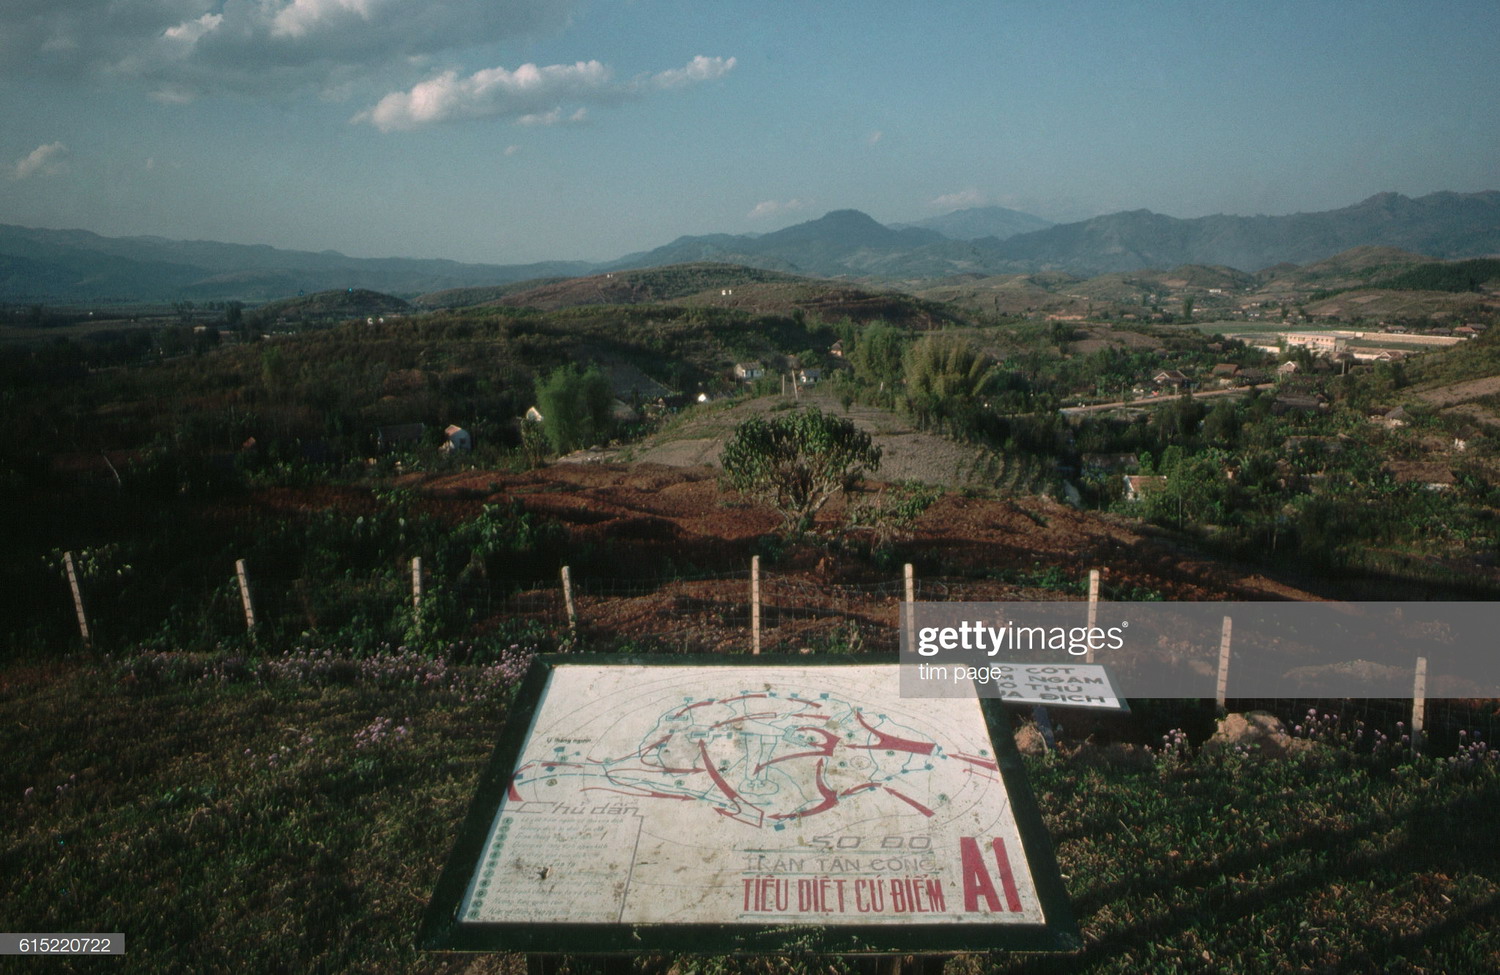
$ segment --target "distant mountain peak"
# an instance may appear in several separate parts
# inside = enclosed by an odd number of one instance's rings
[[[875,225],[882,226],[872,217],[862,211],[850,208],[829,211],[822,217],[809,223],[823,222],[840,224],[861,225]]]
[[[1391,191],[1386,191],[1370,196],[1350,209],[1377,210],[1390,210],[1411,203],[1411,199],[1399,193]]]
[[[1043,230],[1053,225],[1051,222],[1027,213],[998,206],[982,206],[965,208],[914,223],[893,225],[898,229],[909,227],[935,231],[953,240],[971,241],[987,238],[1002,240],[1021,234]]]

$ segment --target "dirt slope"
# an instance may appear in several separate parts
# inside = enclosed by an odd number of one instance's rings
[[[740,570],[781,524],[776,513],[722,489],[715,469],[599,462],[590,464],[560,463],[522,474],[475,472],[447,475],[415,475],[406,483],[455,515],[488,503],[519,502],[528,510],[554,519],[567,527],[575,543],[589,543],[598,564],[593,568],[620,577],[651,573],[668,562],[714,571]],[[1076,510],[1044,497],[978,498],[949,493],[927,510],[896,547],[896,559],[917,563],[925,577],[984,577],[1005,582],[1017,593],[1055,569],[1068,579],[1085,579],[1090,568],[1103,568],[1109,591],[1175,599],[1316,599],[1303,591],[1182,550],[1127,523]],[[787,552],[782,569],[830,581],[881,578],[900,570],[877,569],[859,555],[859,538]],[[828,529],[841,514],[839,500],[825,514],[820,526]]]
[[[800,391],[800,395],[766,396],[693,411],[680,422],[640,443],[618,450],[581,452],[564,459],[569,462],[630,462],[682,467],[717,466],[723,445],[738,424],[755,415],[767,415],[782,410],[815,407],[833,415],[849,418],[860,429],[868,432],[883,454],[877,477],[886,481],[918,481],[950,488],[985,487],[991,482],[982,475],[984,455],[980,450],[916,428],[909,420],[891,411],[855,403],[846,410],[826,386]]]

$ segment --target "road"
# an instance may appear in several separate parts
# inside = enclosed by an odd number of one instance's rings
[[[1179,397],[1175,394],[1152,397],[1144,397],[1133,400],[1061,408],[1060,412],[1066,415],[1100,412],[1127,407],[1148,408],[1152,406],[1173,401]],[[1264,384],[1192,393],[1192,399],[1199,399],[1232,395],[1243,395],[1252,389],[1263,390],[1273,388],[1275,384],[1270,382]]]

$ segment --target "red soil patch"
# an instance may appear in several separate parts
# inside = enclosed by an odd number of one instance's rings
[[[833,639],[847,639],[851,623],[871,646],[893,640],[900,592],[900,562],[916,564],[922,598],[998,601],[1079,598],[1089,569],[1103,570],[1106,597],[1193,600],[1276,600],[1317,598],[1300,590],[1184,551],[1136,524],[1091,514],[1042,497],[977,498],[948,494],[928,509],[896,544],[895,558],[879,566],[860,553],[860,538],[773,548],[777,557],[763,559],[768,648],[824,647]],[[416,492],[420,509],[456,521],[477,515],[485,504],[512,504],[565,526],[583,629],[696,652],[747,648],[749,629],[749,563],[782,526],[777,513],[720,488],[715,469],[601,463],[555,465],[524,473],[478,471],[402,477],[398,485]],[[284,514],[336,508],[366,513],[378,503],[367,488],[320,486],[260,491],[250,501],[252,508]],[[554,626],[563,620],[560,595],[544,582],[542,589],[514,595],[496,619],[535,616]],[[835,501],[820,522],[831,529],[844,502]],[[661,583],[655,581],[683,574],[698,578]],[[1058,591],[1060,580],[1069,581],[1071,596]]]
[[[518,502],[527,510],[565,524],[576,541],[607,545],[614,553],[619,577],[647,570],[652,555],[672,554],[714,572],[744,569],[760,540],[779,531],[781,520],[773,511],[720,488],[716,470],[653,465],[560,464],[521,474],[479,472],[425,477],[408,483],[432,504],[478,509],[481,504]],[[1046,498],[970,498],[949,494],[926,511],[897,546],[899,558],[925,566],[929,574],[1006,578],[1058,567],[1070,578],[1082,578],[1090,568],[1104,569],[1108,587],[1149,590],[1170,599],[1309,599],[1306,592],[1181,551],[1135,525],[1077,510]],[[796,570],[830,581],[857,581],[876,577],[875,569],[834,546],[827,551],[809,549],[786,558]],[[841,502],[835,502],[821,521],[826,526],[840,515]]]
[[[476,516],[484,505],[518,503],[527,511],[563,524],[576,544],[607,554],[616,578],[647,577],[662,557],[691,563],[710,573],[744,570],[761,541],[781,529],[781,518],[773,511],[720,488],[716,470],[645,464],[557,464],[524,473],[484,471],[402,477],[397,484],[417,493],[422,510],[456,521]],[[929,575],[1015,579],[1057,567],[1069,578],[1082,578],[1091,567],[1104,570],[1107,588],[1148,590],[1169,599],[1315,599],[1302,590],[1183,551],[1145,526],[1074,509],[1044,497],[976,498],[948,494],[927,510],[897,545],[898,558],[922,565]],[[329,486],[266,489],[253,495],[254,508],[282,515],[337,508],[356,514],[370,513],[379,504],[365,488]],[[822,580],[854,582],[890,576],[834,545],[789,552],[781,566]],[[819,523],[826,529],[841,515],[842,501],[833,502]]]

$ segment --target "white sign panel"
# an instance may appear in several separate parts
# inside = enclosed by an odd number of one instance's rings
[[[1063,663],[990,662],[933,664],[925,662],[905,663],[901,678],[903,695],[914,697],[969,697],[977,690],[981,695],[1015,705],[1029,705],[1121,711],[1129,709],[1114,688],[1104,667],[1100,665]]]
[[[871,924],[986,922],[1041,924],[1044,918],[978,701],[902,700],[894,665],[831,668],[566,666],[555,669],[461,907],[464,922],[762,923],[795,921]]]

